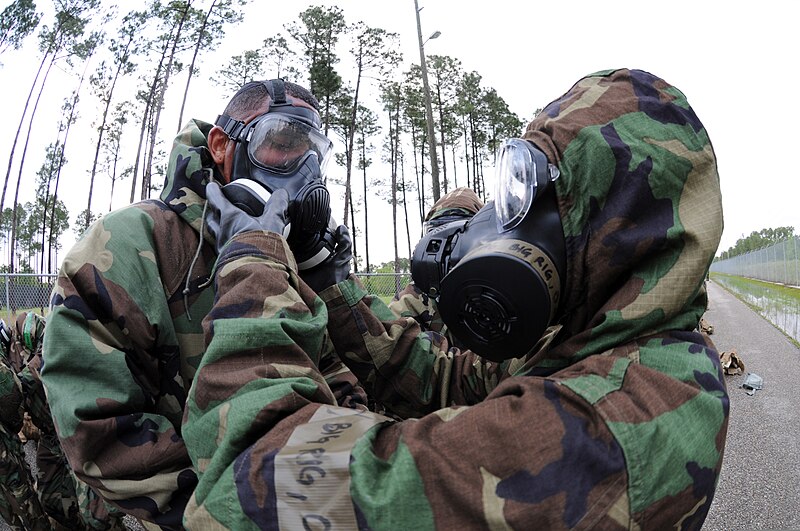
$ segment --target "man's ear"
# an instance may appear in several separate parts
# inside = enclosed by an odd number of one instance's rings
[[[229,139],[220,126],[214,126],[210,131],[208,137],[208,146],[214,161],[218,166],[222,165],[224,161]]]

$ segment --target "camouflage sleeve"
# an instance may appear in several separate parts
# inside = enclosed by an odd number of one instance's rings
[[[66,455],[76,475],[109,502],[142,520],[156,523],[166,529],[179,528],[184,507],[197,480],[179,431],[185,398],[177,368],[180,362],[174,327],[156,260],[150,227],[153,220],[129,207],[118,216],[110,215],[94,225],[65,258],[53,293],[44,344],[42,378],[46,388],[54,423]]]
[[[445,327],[436,309],[435,302],[427,295],[421,292],[412,281],[387,306],[396,317],[410,317],[415,319],[420,325],[422,331],[431,331],[442,333]]]
[[[395,422],[373,413],[339,407],[316,367],[325,333],[327,308],[298,278],[284,240],[273,234],[252,232],[237,236],[221,254],[216,277],[217,299],[204,327],[208,347],[189,396],[183,434],[201,480],[187,508],[184,524],[190,529],[374,529],[527,529],[533,520],[543,528],[597,528],[667,527],[666,522],[692,521],[692,511],[712,498],[714,472],[720,457],[715,440],[722,414],[720,389],[712,385],[719,371],[710,352],[673,341],[668,352],[644,344],[640,355],[663,370],[635,363],[638,354],[627,350],[587,358],[547,378],[528,376],[505,379],[477,405],[440,409],[421,418]],[[403,319],[378,329],[373,321],[362,326],[362,341],[385,335],[399,337],[414,325]],[[346,282],[327,306],[366,304],[356,282]],[[628,483],[628,470],[637,470],[637,484]],[[657,465],[647,479],[640,475],[652,462]],[[399,339],[393,347],[403,349],[405,340]],[[682,429],[659,429],[665,423]]]
[[[318,366],[325,381],[331,390],[338,405],[351,408],[367,407],[368,397],[365,390],[356,377],[337,355],[330,339],[326,334],[323,351]]]
[[[0,423],[7,428],[8,432],[15,434],[20,430],[22,423],[22,413],[20,407],[23,398],[21,388],[21,384],[13,370],[3,357],[0,361]]]
[[[462,351],[452,345],[448,337],[434,331],[424,331],[416,318],[403,311],[404,316],[399,318],[396,312],[400,306],[394,304],[394,311],[386,306],[378,297],[368,295],[357,278],[353,276],[321,293],[329,312],[329,328],[336,350],[365,387],[368,395],[378,401],[394,414],[405,418],[421,416],[443,407],[475,404],[484,399],[518,364],[516,360],[499,363],[490,362],[469,351]],[[402,297],[407,309],[410,297]]]
[[[253,231],[236,236],[222,250],[218,259],[215,278],[216,298],[212,309],[203,323],[207,347],[188,398],[183,433],[189,453],[198,473],[199,483],[187,508],[185,523],[188,527],[206,528],[216,521],[228,528],[242,528],[249,519],[247,515],[266,502],[260,485],[242,486],[246,491],[232,496],[243,478],[238,473],[251,461],[274,458],[275,449],[285,442],[285,436],[296,426],[303,424],[322,406],[337,406],[336,397],[317,367],[326,348],[327,312],[324,303],[297,275],[295,261],[284,239],[275,233]],[[236,511],[220,508],[232,504]],[[336,407],[355,414],[359,411]]]

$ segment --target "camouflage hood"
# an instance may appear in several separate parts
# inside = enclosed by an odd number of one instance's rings
[[[578,81],[566,94],[549,104],[527,127],[524,137],[534,142],[562,172],[555,186],[567,247],[566,295],[560,342],[546,357],[578,359],[651,335],[695,328],[708,303],[703,279],[718,246],[723,226],[719,178],[713,148],[705,130],[681,91],[644,70],[622,70],[597,72]]]
[[[453,215],[468,217],[474,216],[485,204],[472,189],[461,187],[449,192],[440,198],[429,210],[424,220],[426,222],[442,217]]]
[[[222,181],[222,177],[213,160],[207,144],[207,135],[214,125],[195,119],[189,121],[174,139],[165,182],[160,198],[166,204],[190,225],[199,231],[205,200],[205,187],[211,175],[218,181]],[[205,239],[212,241],[207,233]]]

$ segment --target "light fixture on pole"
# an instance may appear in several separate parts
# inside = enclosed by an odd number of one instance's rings
[[[422,77],[426,108],[427,133],[431,163],[431,176],[434,202],[440,198],[440,192],[439,173],[436,141],[435,137],[431,97],[428,79],[426,62],[425,58],[424,45],[428,40],[437,38],[441,35],[441,31],[436,31],[427,39],[423,43],[421,26],[419,13],[421,9],[418,6],[418,0],[414,0],[416,16]]]
[[[441,34],[441,32],[437,30],[433,33],[423,42],[423,46],[430,40],[432,40],[438,38]]]

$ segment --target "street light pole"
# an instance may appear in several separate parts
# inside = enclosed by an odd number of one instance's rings
[[[416,15],[422,77],[426,108],[427,135],[428,139],[431,163],[431,176],[434,202],[440,198],[439,170],[438,164],[436,138],[435,137],[431,97],[428,79],[423,40],[419,13],[418,0],[414,0]],[[441,33],[437,31],[429,38],[437,38]]]

